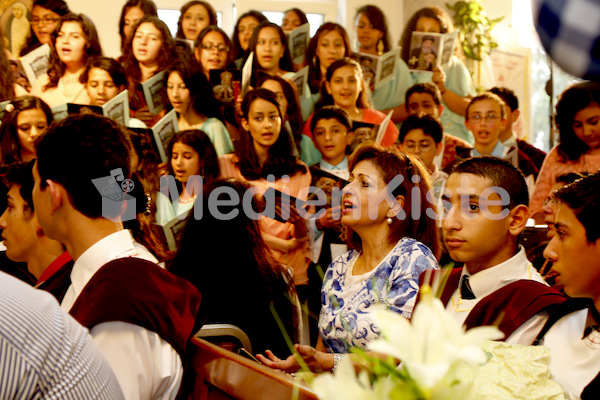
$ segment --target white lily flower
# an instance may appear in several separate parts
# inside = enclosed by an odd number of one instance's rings
[[[390,379],[380,379],[372,388],[367,373],[362,371],[357,378],[353,364],[349,357],[344,357],[339,363],[333,374],[325,373],[316,376],[311,386],[319,398],[330,400],[368,400],[389,399],[389,394],[394,386]]]
[[[482,327],[474,328],[466,332],[446,311],[441,301],[433,296],[430,290],[422,290],[422,297],[413,314],[412,323],[395,312],[388,310],[377,310],[373,312],[374,319],[381,331],[381,337],[369,344],[367,349],[392,356],[402,360],[403,366],[411,377],[426,395],[431,394],[433,389],[440,383],[449,384],[451,380],[450,372],[457,363],[482,364],[487,361],[486,353],[480,348],[481,342],[503,338],[503,334],[495,327]]]

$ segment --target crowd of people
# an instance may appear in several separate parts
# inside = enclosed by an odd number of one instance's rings
[[[366,59],[376,60],[395,47],[384,12],[373,4],[358,8],[353,27],[358,47],[352,50],[345,27],[326,21],[307,42],[302,63],[291,57],[287,35],[309,21],[298,7],[286,11],[280,27],[254,9],[239,16],[231,37],[218,26],[215,10],[208,2],[193,0],[183,5],[175,36],[159,18],[153,0],[127,0],[118,22],[122,55],[115,59],[104,57],[94,22],[87,15],[72,13],[64,0],[34,0],[29,14],[31,31],[19,49],[0,47],[0,68],[14,73],[0,75],[0,160],[2,191],[0,278],[0,397],[28,398],[61,390],[67,398],[173,398],[186,390],[188,341],[205,324],[229,323],[245,331],[260,362],[293,374],[304,364],[315,372],[330,371],[354,348],[365,349],[381,332],[368,312],[381,304],[409,319],[425,277],[447,276],[442,298],[448,312],[467,327],[498,324],[507,343],[550,347],[552,373],[568,392],[586,399],[598,395],[600,302],[600,214],[596,211],[600,197],[600,83],[581,81],[561,93],[554,117],[560,141],[547,155],[517,136],[512,127],[519,117],[519,100],[510,89],[498,86],[477,94],[459,44],[447,62],[419,72],[410,67],[412,33],[445,34],[454,30],[452,20],[441,7],[426,6],[410,17],[397,43],[401,48],[387,84],[378,86]],[[564,290],[549,286],[519,242],[529,219],[548,225],[550,241],[544,252]],[[16,60],[47,43],[50,48],[48,71],[29,83]],[[102,107],[126,90],[129,113],[122,123],[103,115]],[[174,132],[164,139],[151,129],[174,114]],[[153,81],[157,84],[150,101],[145,83]],[[248,83],[240,69],[252,64]],[[306,80],[297,80],[298,72],[307,67]],[[56,110],[73,104],[66,117]],[[40,334],[24,337],[23,328]]]

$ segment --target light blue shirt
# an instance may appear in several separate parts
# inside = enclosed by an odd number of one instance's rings
[[[321,160],[319,164],[320,168],[327,171],[332,170],[348,170],[348,161],[347,157],[344,157],[344,158],[339,164],[335,165],[335,166],[329,163],[324,160]]]
[[[496,157],[501,158],[504,156],[505,146],[498,140],[494,149],[490,155]],[[479,153],[476,149],[477,148],[473,148],[473,156],[480,156],[483,155]]]

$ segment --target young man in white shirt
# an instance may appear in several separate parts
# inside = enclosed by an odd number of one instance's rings
[[[545,284],[543,279],[527,258],[523,247],[519,245],[519,236],[524,230],[528,214],[528,192],[522,173],[508,161],[493,157],[483,156],[468,159],[457,165],[447,180],[442,199],[444,212],[442,223],[443,240],[450,256],[454,261],[464,263],[464,267],[451,270],[441,297],[448,311],[467,327],[499,324],[499,328],[505,333],[507,343],[531,345],[547,319],[549,310],[564,300],[563,296]]]
[[[545,220],[549,227],[549,242],[543,254],[552,264],[552,268],[557,274],[557,281],[564,286],[564,291],[573,298],[568,300],[550,315],[548,322],[538,337],[536,344],[542,344],[551,350],[550,371],[561,385],[572,394],[583,399],[600,399],[600,316],[598,312],[600,308],[600,209],[600,173],[595,173],[559,189],[551,195],[550,212],[545,214]]]
[[[196,327],[195,319],[200,303],[199,293],[191,284],[172,275],[155,264],[156,260],[146,249],[134,242],[130,232],[123,228],[122,217],[135,218],[135,210],[131,211],[131,197],[125,194],[129,189],[131,143],[121,127],[110,119],[93,114],[71,116],[49,128],[37,145],[38,158],[33,170],[34,179],[33,200],[39,223],[48,236],[63,243],[75,262],[71,275],[71,283],[60,306],[89,329],[95,341],[115,373],[127,399],[139,399],[174,398],[178,392],[183,373],[182,360],[186,343]]]

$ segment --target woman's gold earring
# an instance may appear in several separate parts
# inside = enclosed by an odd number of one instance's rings
[[[378,56],[379,56],[383,55],[384,49],[384,45],[382,40],[380,38],[377,44],[377,50]]]

